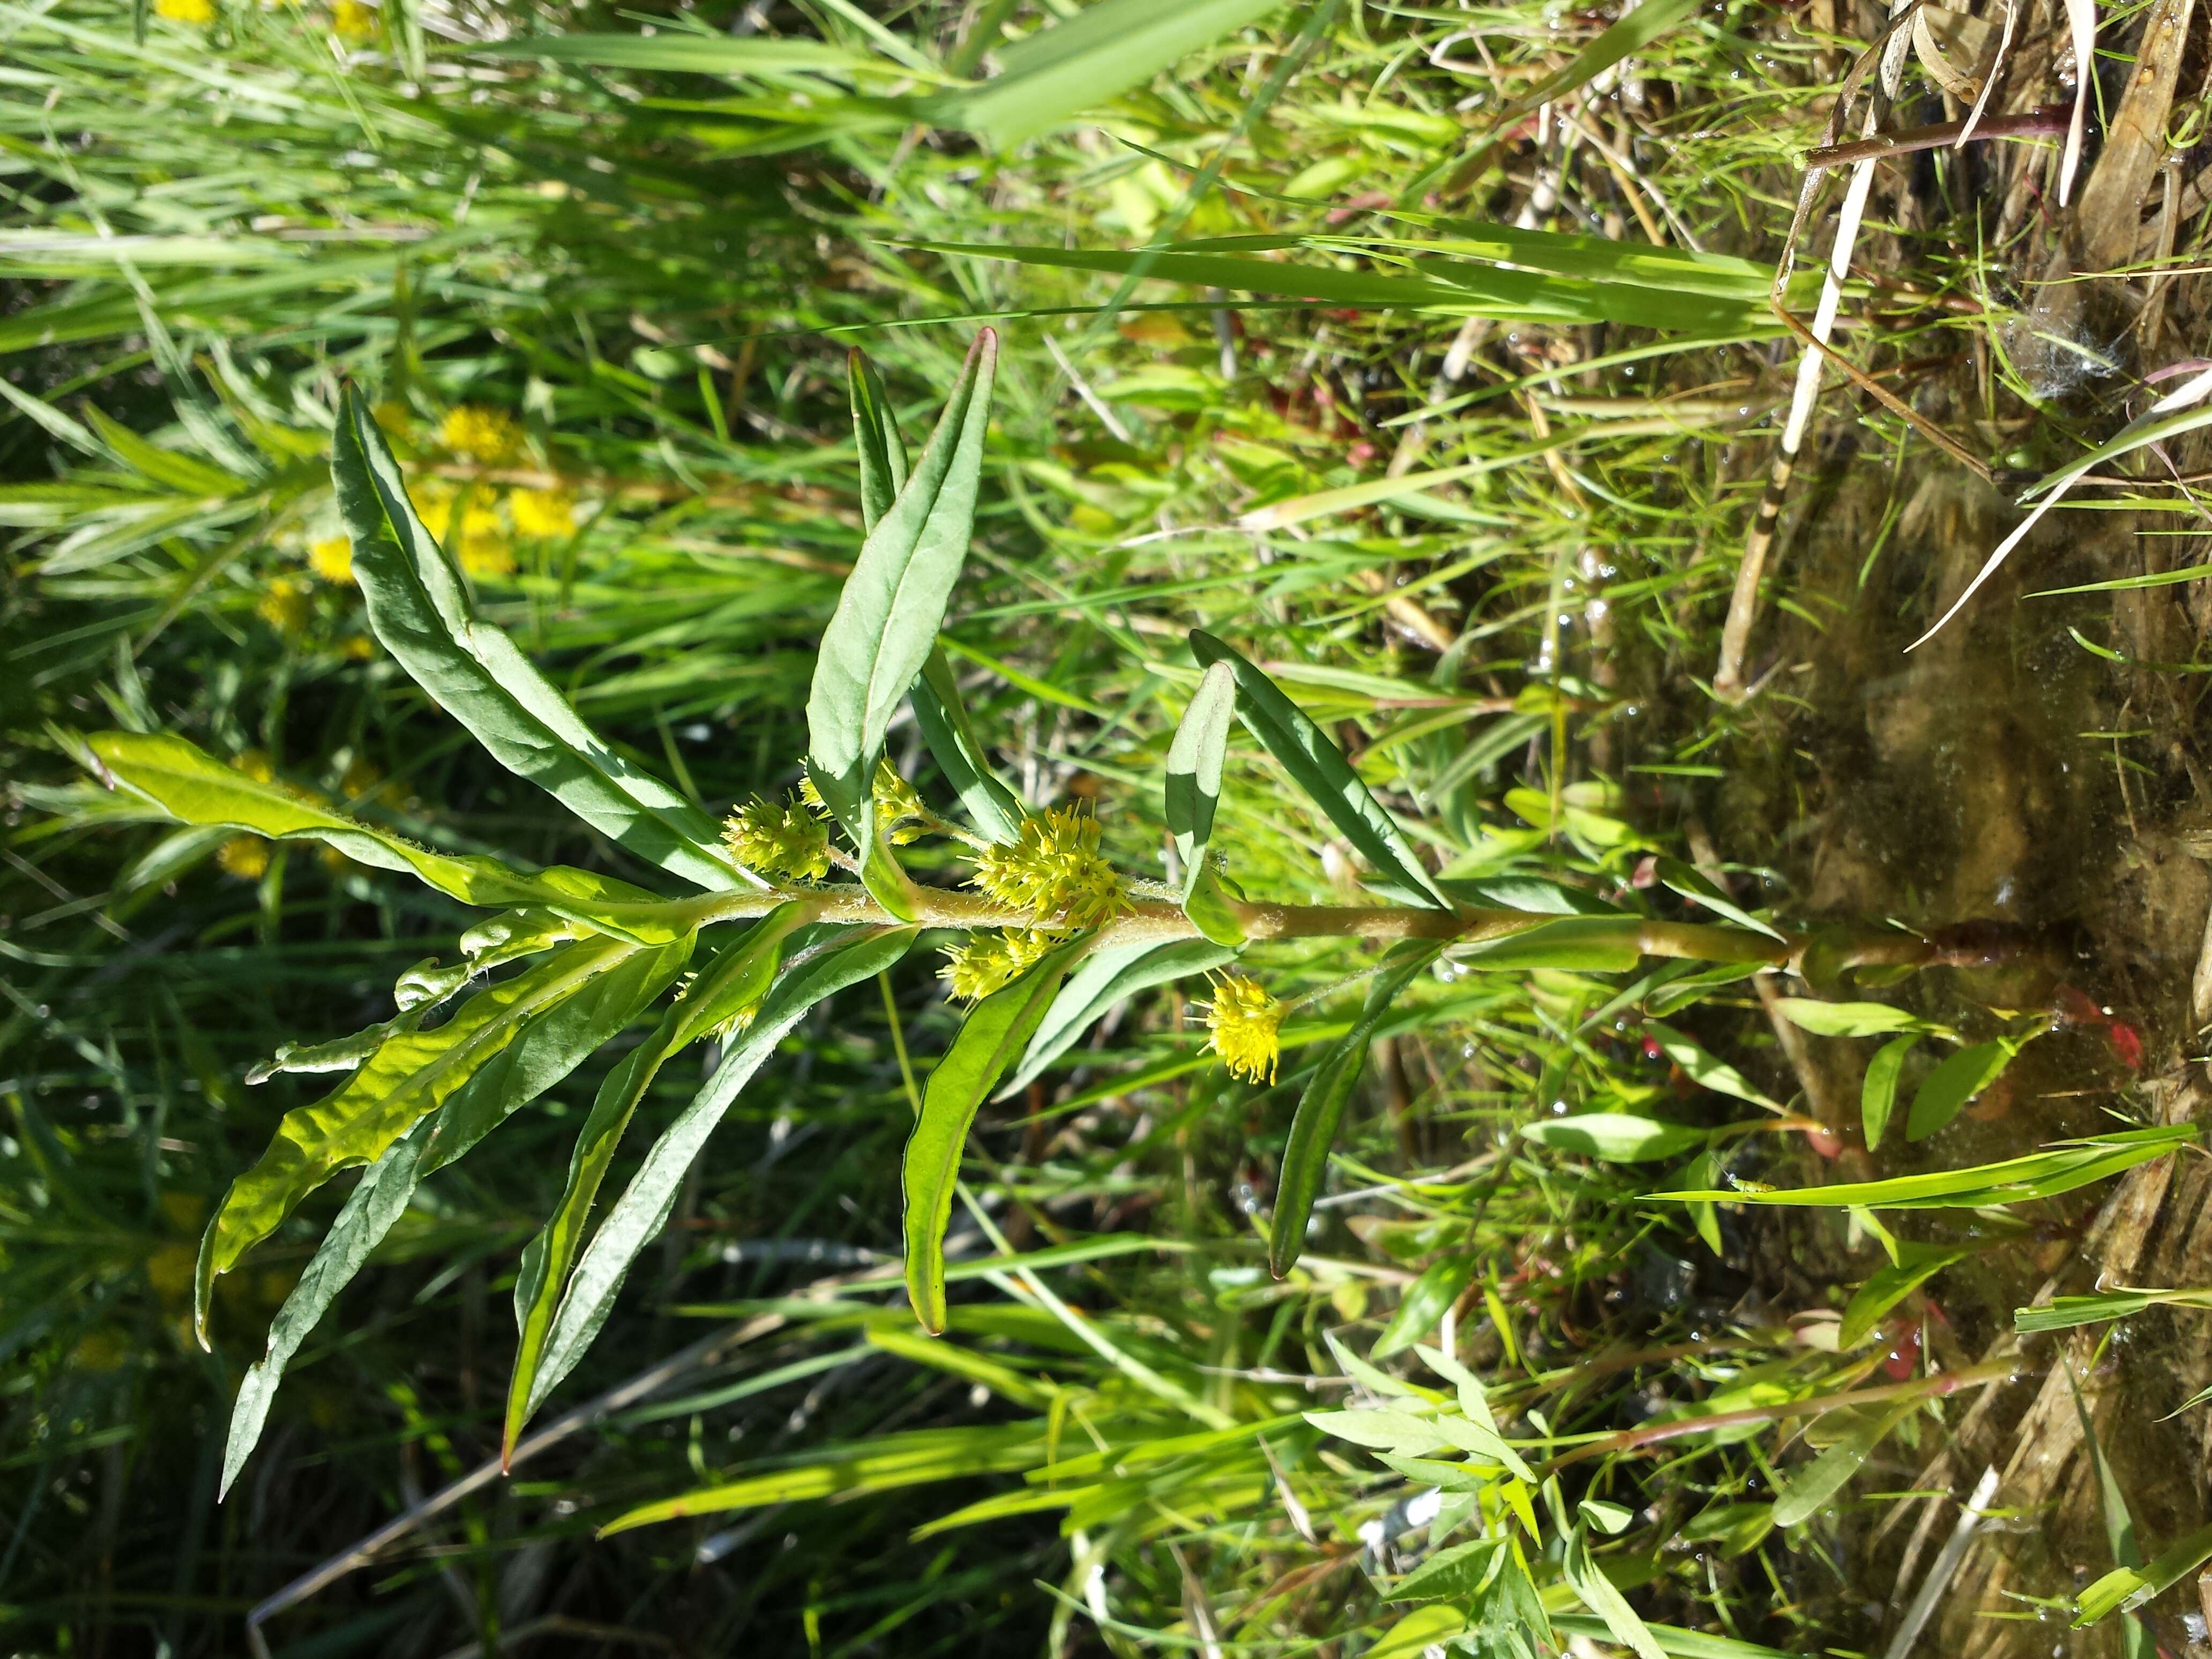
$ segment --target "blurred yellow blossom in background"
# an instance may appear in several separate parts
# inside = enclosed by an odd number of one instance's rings
[[[351,548],[349,538],[342,536],[316,540],[308,548],[307,562],[315,574],[328,582],[339,584],[353,582]]]
[[[480,406],[465,404],[455,407],[446,416],[440,430],[441,441],[449,449],[484,464],[495,464],[512,459],[520,449],[522,434],[518,422],[507,412]]]
[[[517,489],[507,498],[516,532],[521,535],[536,538],[553,538],[568,535],[574,527],[574,502],[568,491],[558,488],[550,489]]]

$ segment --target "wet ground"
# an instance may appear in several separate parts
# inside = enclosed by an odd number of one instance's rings
[[[2069,632],[2134,658],[2186,663],[2200,653],[2187,588],[2033,599],[2029,592],[2203,561],[2195,544],[2121,513],[2061,512],[1949,630],[1910,655],[1903,648],[1958,594],[2016,518],[1996,489],[1943,462],[1895,466],[1832,434],[1791,507],[1782,562],[1790,591],[1824,625],[1770,618],[1754,665],[1770,672],[1711,826],[1723,859],[1773,866],[1807,917],[1888,918],[1917,930],[1985,921],[2005,931],[2004,960],[1982,968],[1932,969],[1886,995],[1979,1036],[2009,1012],[2049,1011],[2060,1024],[1950,1127],[1913,1146],[1897,1129],[1869,1155],[1855,1128],[1870,1040],[1810,1039],[1797,1066],[1800,1085],[1844,1131],[1836,1176],[1882,1176],[1992,1161],[2126,1120],[2175,1121],[2212,1111],[2197,1036],[2212,880],[2212,807],[2197,750],[2197,677],[2154,673],[2099,659]],[[2160,1310],[2059,1337],[2014,1338],[2011,1310],[2041,1297],[2112,1285],[2212,1285],[2212,1167],[2200,1156],[2036,1207],[2026,1232],[1945,1272],[1913,1312],[1932,1359],[1950,1369],[2018,1354],[2020,1380],[1947,1410],[1948,1430],[1886,1446],[1871,1486],[1951,1498],[1858,1505],[1845,1529],[1842,1629],[1869,1652],[1888,1653],[1905,1607],[1932,1570],[1950,1575],[1942,1609],[1911,1651],[1981,1656],[2120,1653],[2118,1620],[2075,1633],[2056,1606],[2113,1564],[2069,1369],[2151,1555],[2212,1515],[2207,1408],[2159,1421],[2212,1380],[2212,1315]],[[1884,1262],[1872,1242],[1838,1261],[1834,1218],[1808,1212],[1773,1219],[1766,1291],[1783,1308],[1827,1305]],[[2169,1655],[2209,1655],[2193,1574],[2155,1605],[2151,1629]],[[1994,1468],[1996,1511],[1952,1561],[1939,1561],[1965,1496]],[[1971,1216],[1894,1215],[1899,1237],[1955,1243],[1978,1231]]]

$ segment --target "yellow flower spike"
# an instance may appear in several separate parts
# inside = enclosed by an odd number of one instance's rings
[[[441,422],[439,440],[447,448],[484,465],[495,465],[513,459],[521,447],[522,431],[514,416],[503,410],[463,404],[451,410]]]
[[[948,983],[951,995],[959,1000],[977,1001],[992,994],[1018,976],[1060,941],[1057,935],[1042,930],[1014,930],[1001,933],[979,935],[945,950],[946,962],[938,975]]]
[[[1230,974],[1218,982],[1213,1002],[1208,1011],[1209,1048],[1219,1056],[1232,1076],[1251,1082],[1274,1082],[1280,1050],[1279,1029],[1286,1008],[1255,982],[1240,975]]]
[[[522,536],[541,538],[568,537],[574,529],[574,506],[573,497],[564,489],[517,489],[509,495],[508,502],[516,532]]]
[[[331,584],[348,584],[354,581],[350,541],[342,536],[316,540],[310,545],[307,553],[307,563],[317,576]]]
[[[726,817],[721,841],[734,863],[765,874],[805,881],[820,881],[827,876],[830,866],[827,826],[799,800],[779,804],[757,796]]]
[[[1057,913],[1060,926],[1075,928],[1096,927],[1128,908],[1120,875],[1099,854],[1100,825],[1091,815],[1073,807],[1052,809],[1042,817],[1024,817],[1016,845],[984,848],[977,855],[974,884],[1003,904],[1030,911],[1041,920]]]

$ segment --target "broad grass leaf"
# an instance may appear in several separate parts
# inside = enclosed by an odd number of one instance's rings
[[[1685,1035],[1656,1020],[1647,1020],[1645,1028],[1667,1057],[1699,1086],[1779,1112],[1781,1105],[1755,1088],[1738,1071],[1716,1058]]]
[[[1602,1620],[1613,1640],[1645,1659],[1668,1659],[1664,1649],[1598,1565],[1590,1553],[1586,1527],[1578,1523],[1569,1532],[1560,1564],[1562,1575],[1581,1601]]]
[[[1923,1139],[1948,1125],[1967,1103],[1996,1081],[2018,1052],[2014,1045],[2000,1040],[1969,1046],[1949,1055],[1931,1072],[1917,1091],[1907,1119],[1906,1139],[1910,1143]]]
[[[724,948],[668,1012],[652,1036],[618,1062],[602,1084],[575,1143],[562,1194],[539,1232],[522,1253],[514,1289],[519,1348],[511,1375],[501,1456],[509,1458],[525,1423],[539,1367],[592,1205],[638,1103],[665,1061],[718,1026],[762,1000],[770,987],[781,945],[792,930],[811,916],[812,906],[801,900],[778,908]]]
[[[1470,1256],[1451,1256],[1431,1265],[1407,1288],[1370,1352],[1370,1359],[1380,1360],[1412,1346],[1431,1331],[1472,1280],[1477,1264]]]
[[[1238,712],[1245,725],[1337,827],[1371,867],[1366,884],[1409,903],[1438,908],[1450,908],[1402,830],[1370,791],[1336,744],[1256,666],[1224,641],[1195,629],[1189,635],[1193,652],[1206,667],[1225,662],[1236,678]]]
[[[1236,710],[1237,675],[1228,663],[1216,660],[1207,667],[1177,727],[1168,750],[1164,787],[1164,820],[1184,874],[1184,896],[1187,900],[1205,872],[1212,828],[1221,790],[1228,733]]]
[[[1705,1142],[1705,1133],[1692,1127],[1625,1114],[1598,1113],[1539,1119],[1521,1127],[1523,1138],[1553,1149],[1579,1153],[1604,1162],[1627,1163],[1661,1161]]]
[[[1926,1024],[1908,1011],[1877,1003],[1860,1001],[1834,1002],[1807,998],[1779,998],[1774,1006],[1794,1024],[1815,1034],[1836,1036],[1864,1036],[1926,1030]]]
[[[441,1107],[538,1016],[629,959],[639,947],[601,937],[567,946],[535,967],[476,994],[435,1030],[395,1033],[333,1095],[287,1114],[261,1160],[234,1180],[204,1236],[196,1276],[194,1322],[203,1345],[212,1280],[277,1228],[300,1201],[344,1168],[374,1163],[420,1121]]]
[[[1704,1190],[1652,1194],[1653,1200],[1802,1206],[1893,1208],[1981,1208],[2051,1197],[2115,1175],[2195,1141],[2197,1131],[2187,1124],[2123,1131],[2060,1144],[2035,1153],[1990,1164],[1877,1181],[1795,1189],[1764,1188],[1747,1184],[1735,1190]]]
[[[1919,1039],[1908,1034],[1884,1044],[1869,1060],[1862,1087],[1863,1131],[1868,1151],[1877,1149],[1893,1115],[1905,1063]]]
[[[1881,1320],[1909,1295],[1948,1267],[1976,1253],[1972,1246],[1935,1249],[1917,1260],[1883,1267],[1872,1275],[1846,1304],[1838,1336],[1838,1346],[1848,1351],[1870,1334]]]
[[[1416,1659],[1428,1649],[1445,1643],[1468,1628],[1468,1616],[1457,1607],[1439,1601],[1413,1610],[1387,1630],[1365,1651],[1364,1659]]]
[[[1433,943],[1399,946],[1370,984],[1361,1014],[1321,1060],[1299,1101],[1283,1156],[1270,1234],[1269,1264],[1274,1278],[1285,1278],[1302,1252],[1307,1225],[1326,1172],[1329,1154],[1352,1091],[1363,1070],[1376,1028],[1398,995],[1433,962],[1437,948]]]
[[[404,1211],[416,1190],[417,1159],[429,1133],[427,1119],[391,1146],[362,1176],[271,1322],[263,1357],[247,1370],[234,1399],[225,1444],[218,1501],[224,1498],[256,1445],[286,1368],[300,1346]]]
[[[1049,1441],[1042,1419],[1004,1425],[984,1425],[907,1431],[820,1448],[794,1464],[629,1510],[600,1529],[601,1537],[669,1520],[839,1496],[850,1497],[907,1486],[1030,1469],[1048,1461]]]
[[[930,654],[967,552],[981,475],[998,346],[994,332],[980,332],[931,438],[890,506],[866,538],[821,642],[808,703],[810,776],[836,817],[864,851],[873,838],[869,832],[872,772],[892,716]]]
[[[708,890],[727,890],[744,878],[716,850],[720,830],[714,819],[677,792],[617,756],[586,726],[553,684],[502,631],[477,619],[459,570],[428,532],[409,500],[398,465],[362,397],[349,388],[343,398],[331,453],[331,473],[341,514],[352,541],[353,568],[374,634],[411,678],[509,770],[532,781],[631,854]]]
[[[1280,9],[1284,0],[1100,0],[995,52],[1001,72],[978,88],[943,94],[928,104],[932,118],[939,124],[981,132],[1000,149],[1064,124],[1151,80],[1177,60]]]
[[[1036,1029],[1013,1076],[998,1091],[1001,1098],[1012,1095],[1037,1076],[1111,1008],[1141,991],[1224,966],[1237,958],[1237,951],[1206,941],[1184,939],[1162,944],[1146,941],[1098,948],[1071,974]]]
[[[466,46],[467,56],[498,58],[532,58],[605,68],[746,76],[829,72],[847,74],[880,68],[883,63],[877,56],[816,40],[732,37],[718,33],[668,32],[648,36],[635,33],[581,33],[523,37]]]
[[[681,923],[653,914],[660,901],[647,890],[594,872],[557,866],[528,875],[489,857],[447,855],[428,851],[378,827],[346,816],[281,783],[260,783],[177,737],[114,732],[94,734],[84,744],[104,775],[186,824],[223,826],[276,840],[312,840],[329,844],[362,865],[414,874],[440,891],[466,903],[490,908],[538,907],[613,936],[641,944],[667,944],[686,931]]]
[[[1018,842],[1024,812],[1019,798],[998,777],[963,707],[950,664],[940,647],[933,647],[909,693],[917,723],[933,760],[958,797],[971,823],[987,838],[1003,846]]]
[[[523,1413],[526,1419],[579,1362],[607,1318],[632,1261],[668,1221],[687,1170],[744,1085],[809,1010],[831,994],[894,966],[910,949],[918,929],[833,928],[800,950],[770,989],[751,1024],[726,1048],[712,1075],[662,1133],[586,1245],[560,1302]]]
[[[931,1073],[903,1159],[905,1276],[910,1302],[923,1328],[935,1334],[945,1329],[945,1309],[943,1243],[968,1133],[976,1111],[1044,1019],[1068,970],[1093,941],[1085,934],[1054,947],[1014,981],[982,1000],[969,1014],[949,1050]]]

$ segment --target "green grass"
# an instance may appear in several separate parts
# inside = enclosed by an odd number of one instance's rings
[[[453,956],[465,908],[398,875],[276,843],[258,869],[226,833],[134,815],[70,763],[62,732],[171,731],[441,852],[649,878],[647,868],[582,828],[462,735],[369,639],[356,586],[317,574],[310,553],[339,532],[325,459],[343,385],[380,404],[418,494],[447,500],[466,561],[472,508],[476,593],[625,758],[716,816],[757,790],[781,795],[805,749],[805,684],[861,537],[861,472],[848,435],[844,353],[865,344],[916,437],[994,319],[1006,343],[975,541],[943,641],[963,697],[1006,775],[1030,805],[1095,802],[1122,869],[1159,877],[1168,824],[1158,785],[1204,628],[1260,662],[1353,760],[1444,875],[1542,903],[1532,882],[1601,897],[1777,774],[1789,729],[1757,710],[1711,703],[1711,669],[1782,383],[1778,328],[1762,309],[1831,58],[1749,7],[1700,10],[1577,106],[1613,161],[1579,142],[1562,196],[1534,231],[1513,227],[1540,159],[1523,129],[1485,146],[1522,94],[1569,67],[1609,20],[1510,6],[1219,11],[1228,31],[1163,73],[1117,35],[1082,79],[1112,100],[1078,125],[1030,127],[1070,94],[1053,83],[961,91],[980,21],[1032,34],[1048,12],[770,7],[757,33],[731,9],[501,14],[513,33],[623,44],[555,56],[447,39],[444,16],[394,4],[335,52],[318,7],[223,7],[210,27],[102,3],[0,6],[0,523],[9,527],[0,930],[0,1610],[26,1651],[239,1651],[246,1610],[497,1449],[522,1247],[551,1208],[607,1060],[515,1117],[495,1148],[439,1173],[294,1363],[256,1460],[218,1506],[230,1395],[334,1212],[342,1181],[225,1279],[211,1355],[189,1340],[191,1255],[201,1224],[313,1076],[240,1080],[286,1042],[324,1042],[390,1017],[392,981],[424,957]],[[1676,1190],[1811,1184],[1826,1166],[1717,1066],[1802,1113],[1796,1080],[1742,981],[1638,971],[1455,972],[1421,985],[1382,1025],[1316,1207],[1306,1256],[1279,1281],[1266,1228],[1300,1086],[1359,1009],[1346,979],[1373,965],[1346,941],[1307,941],[1269,962],[1269,988],[1299,1002],[1279,1082],[1231,1079],[1200,1053],[1200,1016],[1166,991],[1100,1026],[1013,1098],[983,1107],[953,1205],[949,1336],[929,1344],[899,1302],[898,1159],[923,1073],[954,1036],[925,951],[785,1040],[763,1082],[738,1099],[563,1399],[570,1405],[724,1326],[744,1334],[660,1393],[447,1510],[378,1564],[272,1620],[277,1652],[440,1651],[539,1628],[557,1642],[875,1651],[1301,1652],[1389,1632],[1407,1614],[1388,1598],[1423,1553],[1511,1522],[1452,1506],[1407,1527],[1405,1500],[1432,1482],[1302,1416],[1354,1401],[1336,1346],[1401,1349],[1357,1391],[1429,1416],[1455,1395],[1407,1334],[1410,1286],[1463,1285],[1449,1316],[1507,1437],[1558,1495],[1630,1514],[1616,1537],[1585,1522],[1583,1547],[1647,1622],[1792,1651],[1870,1642],[1826,1561],[1872,1506],[1796,1488],[1811,1529],[1773,1528],[1776,1496],[1956,1421],[1956,1403],[1859,1413],[1885,1329],[1839,1354],[1808,1344],[1746,1293],[1784,1255],[1840,1310],[1886,1261],[1863,1222],[1652,1200]],[[1213,844],[1254,899],[1341,902],[1351,866],[1335,825],[1255,743],[1231,742]],[[1984,413],[2033,405],[2008,391],[2002,320],[1923,308],[1853,338],[1870,368],[1996,343]],[[1663,1121],[1699,1132],[1645,1163],[1516,1131],[1563,1107],[1575,1119]],[[1530,1565],[1561,1636],[1611,1641],[1587,1566]],[[2003,252],[1902,237],[1930,292],[1976,292]],[[445,439],[456,407],[509,412],[513,453],[471,454]],[[2027,1252],[2027,1231],[1971,1219],[1909,1243]],[[697,1085],[687,1055],[639,1107],[657,1132]],[[1770,601],[1817,624],[1832,605],[1784,572]],[[1739,889],[1802,915],[1803,890],[1763,872]],[[1965,1001],[1924,1010],[1978,1041],[2000,1028]],[[1910,437],[1870,404],[1859,441],[1902,454]],[[2047,1196],[2019,1213],[2069,1227],[2094,1200]],[[910,722],[889,751],[909,776],[933,778]],[[2039,467],[2072,453],[2037,425],[2018,441]],[[526,534],[525,516],[557,494],[572,526]],[[965,873],[947,851],[911,850],[921,878]],[[1957,1171],[1942,1145],[1886,1172]]]

